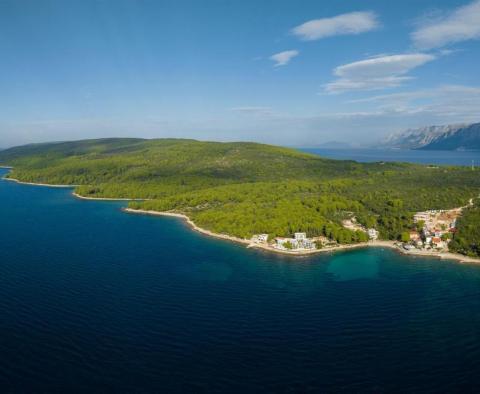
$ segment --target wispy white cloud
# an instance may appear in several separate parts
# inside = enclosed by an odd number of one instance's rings
[[[467,40],[476,39],[480,39],[480,0],[476,1],[458,8],[447,14],[442,17],[435,16],[429,20],[422,20],[419,24],[418,28],[410,35],[416,47],[423,49],[429,49],[441,47],[450,44]]]
[[[378,104],[376,111],[401,113],[408,114],[427,114],[431,116],[447,119],[451,118],[457,121],[480,121],[480,116],[478,110],[480,106],[480,87],[476,87],[460,85],[444,85],[436,87],[405,92],[381,95],[350,101],[351,104],[371,103]]]
[[[303,40],[309,41],[321,39],[327,37],[339,35],[354,35],[376,29],[380,26],[375,13],[371,12],[352,12],[350,13],[342,14],[334,17],[311,20],[304,23],[292,29],[292,33]]]
[[[277,53],[271,56],[270,59],[271,60],[275,62],[275,67],[287,65],[290,61],[290,60],[299,55],[299,51],[295,50],[288,50],[278,53]]]
[[[435,55],[420,53],[380,56],[351,63],[339,66],[334,69],[334,75],[339,78],[329,83],[325,87],[326,93],[338,93],[357,90],[375,90],[400,86],[404,82],[413,78],[406,75],[411,70],[435,59]]]

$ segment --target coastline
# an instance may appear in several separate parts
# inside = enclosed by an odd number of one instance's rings
[[[276,249],[268,245],[254,243],[249,240],[223,234],[215,233],[197,226],[187,215],[171,212],[164,212],[144,210],[139,210],[128,208],[123,208],[122,211],[127,213],[136,214],[174,217],[182,219],[194,230],[205,235],[227,240],[245,245],[248,248],[255,248],[277,253],[293,256],[305,256],[323,253],[334,252],[352,249],[374,247],[384,247],[392,249],[404,255],[415,257],[432,257],[449,260],[454,260],[465,263],[480,263],[480,259],[449,252],[432,252],[416,250],[410,251],[405,250],[397,245],[395,241],[388,241],[380,240],[370,241],[363,243],[345,245],[341,245],[319,249],[298,251],[289,251]]]
[[[215,233],[197,226],[188,216],[183,214],[170,212],[165,212],[142,210],[137,210],[129,208],[123,208],[122,211],[127,213],[158,216],[163,216],[174,217],[179,218],[185,220],[188,225],[193,229],[203,234],[211,236],[217,238],[224,239],[235,242],[243,244],[248,246],[252,243],[248,240],[224,234]]]
[[[25,185],[38,186],[44,187],[61,188],[73,188],[80,185],[67,185],[47,184],[42,183],[26,182],[22,181],[12,178],[3,177],[2,180],[8,181],[16,183]],[[3,168],[12,169],[12,167],[1,167]]]
[[[83,196],[75,192],[72,192],[72,196],[74,196],[76,198],[84,200],[89,200],[108,201],[146,201],[149,199],[139,199],[119,198],[111,198],[93,197],[89,197]]]
[[[83,186],[81,185],[69,185],[49,184],[29,182],[20,181],[20,180],[12,178],[3,177],[0,179],[24,185],[57,188],[74,188],[78,186]],[[110,198],[88,197],[82,196],[75,192],[72,192],[72,196],[79,199],[88,200],[111,201],[146,201],[149,199],[140,199],[118,198]],[[1,168],[11,169],[14,167],[0,167]]]
[[[176,217],[185,220],[188,225],[194,230],[205,235],[246,245],[247,248],[254,248],[263,250],[274,253],[300,257],[322,253],[331,253],[343,250],[372,247],[386,247],[392,249],[401,254],[413,257],[432,257],[449,260],[454,260],[464,263],[480,263],[480,258],[475,258],[451,252],[443,252],[412,250],[408,251],[398,246],[395,241],[390,241],[378,240],[361,243],[341,245],[319,249],[295,251],[282,250],[276,249],[266,244],[258,244],[246,239],[242,239],[237,237],[213,232],[197,226],[187,215],[171,212],[164,212],[144,210],[137,210],[129,208],[122,208],[123,212],[135,214]],[[81,185],[58,185],[18,181],[17,179],[4,177],[1,179],[25,185],[58,188],[74,188]],[[84,200],[111,201],[146,201],[146,199],[111,198],[89,197],[82,196],[72,191],[72,197]],[[12,167],[0,166],[0,168],[12,169]]]

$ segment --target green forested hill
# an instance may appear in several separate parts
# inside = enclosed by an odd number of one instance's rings
[[[291,149],[254,143],[223,143],[176,139],[145,140],[141,139],[104,139],[31,145],[0,151],[0,164],[15,166],[10,177],[29,182],[78,185],[77,192],[85,196],[100,197],[144,198],[150,201],[132,202],[130,207],[159,210],[171,210],[186,213],[199,225],[214,231],[244,237],[265,232],[274,235],[289,235],[296,231],[305,231],[310,235],[324,235],[343,243],[364,240],[365,234],[353,232],[342,227],[340,222],[346,217],[353,214],[366,226],[379,228],[382,238],[394,239],[411,226],[413,212],[426,209],[449,208],[464,205],[469,199],[479,194],[480,180],[476,172],[462,167],[431,167],[402,163],[361,163],[326,159]]]
[[[182,185],[209,180],[215,184],[247,181],[274,180],[297,177],[317,177],[327,170],[342,173],[346,169],[356,167],[353,162],[340,163],[327,160],[311,155],[284,148],[251,143],[221,143],[171,139],[153,140],[127,139],[105,139],[73,142],[31,145],[10,149],[0,154],[0,162],[15,164],[16,169],[14,175],[25,179],[84,184],[111,182],[170,182],[177,183],[183,179]],[[141,195],[145,191],[137,190]]]

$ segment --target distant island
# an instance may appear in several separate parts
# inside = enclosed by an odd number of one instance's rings
[[[480,191],[480,179],[478,172],[466,167],[442,166],[427,166],[404,163],[362,163],[327,159],[292,149],[248,142],[222,143],[180,139],[102,139],[80,141],[34,144],[0,151],[0,164],[13,167],[7,178],[24,182],[48,185],[74,185],[76,195],[82,198],[129,199],[129,212],[164,214],[182,216],[202,232],[283,253],[303,254],[332,249],[361,246],[368,242],[389,245],[397,241],[405,251],[424,253],[451,251],[473,257],[480,257],[480,205],[477,199]]]
[[[471,124],[448,125],[442,126],[431,126],[415,129],[411,129],[390,135],[382,145],[389,148],[432,150],[480,150],[480,123],[475,123]]]

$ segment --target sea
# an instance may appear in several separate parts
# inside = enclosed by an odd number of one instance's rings
[[[442,165],[480,166],[480,151],[439,151],[417,150],[391,149],[366,149],[335,149],[313,148],[302,148],[301,150],[309,153],[313,153],[328,158],[343,160],[353,160],[361,162],[379,162],[386,161],[407,162],[423,164]]]
[[[191,230],[181,219],[134,215],[122,212],[123,203],[79,200],[71,196],[71,190],[23,185],[1,180],[0,189],[0,391],[7,393],[292,393],[387,393],[474,392],[480,389],[480,265],[405,256],[386,249],[361,249],[307,257],[282,256],[205,236]]]

